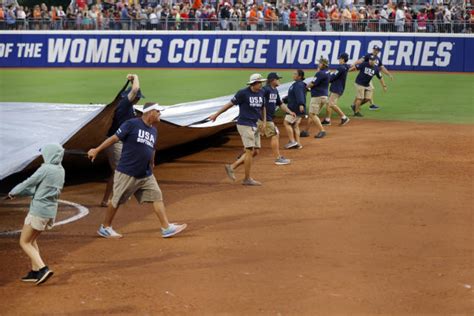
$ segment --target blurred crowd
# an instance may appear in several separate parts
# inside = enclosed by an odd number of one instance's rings
[[[177,2],[170,0],[93,0],[73,0],[67,7],[57,6],[48,7],[43,3],[30,8],[19,5],[16,0],[5,0],[0,6],[0,29],[21,30],[203,30],[235,30],[344,31],[371,32],[426,32],[449,33],[470,33],[474,31],[474,6],[458,1],[431,0],[425,3],[386,2],[382,0],[376,1],[370,0],[360,3],[356,0],[294,0],[271,3],[261,0],[206,2],[200,0]]]

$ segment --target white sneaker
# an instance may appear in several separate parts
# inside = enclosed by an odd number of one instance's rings
[[[168,228],[166,229],[161,228],[161,233],[163,238],[166,238],[171,237],[179,233],[184,230],[187,226],[187,224],[180,224],[170,223]]]
[[[290,142],[288,143],[284,146],[285,148],[286,149],[290,149],[295,148],[299,145],[298,144],[295,140],[294,142]]]
[[[102,224],[97,232],[99,236],[106,238],[122,238],[123,236],[115,231],[114,231],[112,227],[104,227]]]

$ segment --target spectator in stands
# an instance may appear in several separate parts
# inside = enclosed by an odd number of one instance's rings
[[[26,28],[26,13],[23,8],[23,6],[19,6],[16,12],[17,26],[18,24],[18,30],[25,30]]]
[[[399,32],[404,32],[405,20],[405,15],[403,3],[402,1],[400,4],[399,2],[395,15],[395,23],[396,31]]]
[[[290,29],[290,12],[288,8],[288,7],[285,6],[281,14],[282,26],[282,30],[287,31]]]
[[[445,32],[450,33],[451,33],[451,30],[452,16],[450,8],[447,6],[446,6],[443,13],[444,29]]]
[[[343,9],[341,17],[343,26],[343,31],[348,32],[346,31],[350,31],[350,24],[352,17],[348,7],[347,6]]]
[[[417,22],[418,32],[426,32],[427,26],[427,16],[426,9],[422,8],[418,13],[417,16]]]
[[[16,28],[16,16],[13,5],[10,5],[7,9],[5,16],[5,20],[7,25],[7,29],[10,30],[15,30]]]
[[[412,15],[411,8],[404,7],[405,17],[405,32],[412,32],[414,31],[413,26],[413,19]]]
[[[297,13],[294,7],[293,6],[290,10],[289,18],[290,22],[290,29],[291,31],[295,31],[297,28]]]
[[[337,31],[338,32],[342,30],[341,25],[341,15],[336,5],[333,5],[331,11],[330,15],[331,19],[331,24],[333,31]]]

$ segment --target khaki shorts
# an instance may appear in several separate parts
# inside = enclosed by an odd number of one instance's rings
[[[356,84],[355,83],[356,91],[356,98],[359,99],[363,100],[364,99],[371,99],[372,97],[372,92],[373,92],[371,87],[366,87]]]
[[[292,115],[288,115],[289,114],[285,115],[285,116],[284,120],[291,124],[299,123],[298,124],[301,122],[302,117],[298,116],[294,117]]]
[[[322,108],[323,107],[328,103],[328,97],[324,96],[320,96],[322,97],[313,97],[311,98],[310,107],[309,113],[313,114],[318,115]]]
[[[241,137],[243,144],[246,149],[249,148],[259,148],[261,147],[260,134],[258,128],[256,127],[247,126],[243,125],[237,125],[237,129]]]
[[[117,208],[119,205],[125,203],[133,194],[139,203],[150,202],[158,202],[163,200],[162,193],[154,176],[153,175],[143,178],[136,178],[117,171],[115,171],[114,178],[113,195],[111,201],[113,207]]]
[[[109,164],[112,169],[115,170],[119,162],[121,156],[123,145],[123,144],[120,140],[112,145],[105,149]]]
[[[38,231],[43,231],[47,229],[49,230],[53,228],[54,222],[54,218],[45,218],[29,214],[28,214],[25,219],[24,223],[25,225],[29,225],[34,229]]]
[[[273,137],[274,136],[279,135],[279,131],[273,121],[267,121],[265,127],[265,128],[263,136],[267,138]],[[259,128],[263,123],[264,122],[260,121],[258,123]]]

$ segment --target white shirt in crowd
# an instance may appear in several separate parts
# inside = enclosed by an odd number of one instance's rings
[[[397,9],[395,19],[395,24],[398,25],[404,25],[405,23],[405,14],[403,9]]]

